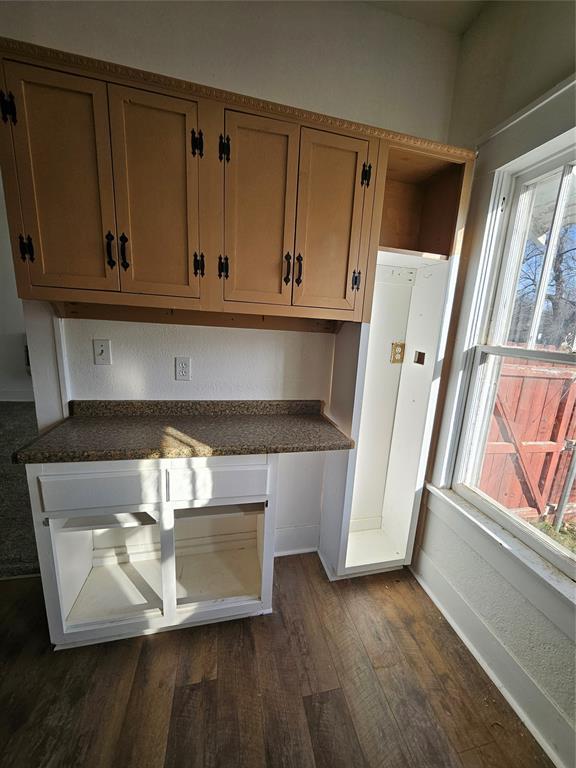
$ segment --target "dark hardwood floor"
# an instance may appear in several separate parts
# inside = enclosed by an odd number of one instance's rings
[[[0,699],[0,765],[16,768],[94,768],[251,768],[285,766],[312,768],[550,768],[552,764],[410,574],[404,571],[332,583],[328,582],[315,554],[277,559],[275,579],[275,614],[54,653],[49,645],[39,578],[0,581],[1,660]]]

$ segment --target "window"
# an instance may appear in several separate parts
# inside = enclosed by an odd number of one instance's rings
[[[494,244],[488,267],[492,296],[479,323],[479,343],[476,347],[454,485],[455,490],[503,525],[574,579],[576,560],[576,159],[573,148],[569,154],[550,159],[523,173],[497,175],[497,187],[507,192],[498,198],[498,208],[505,212],[489,237]]]

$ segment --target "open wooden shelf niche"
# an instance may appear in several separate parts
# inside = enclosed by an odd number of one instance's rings
[[[397,249],[437,254],[447,257],[451,254],[455,237],[465,164],[402,148],[391,147],[389,151],[384,194],[383,210],[379,243],[381,249]]]

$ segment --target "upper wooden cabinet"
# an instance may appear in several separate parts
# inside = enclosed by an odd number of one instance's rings
[[[358,264],[368,163],[368,141],[303,127],[301,136],[296,241],[296,260],[294,286],[294,304],[310,307],[319,307],[349,310],[354,309],[358,278]]]
[[[109,85],[110,120],[114,168],[118,253],[122,291],[173,296],[200,297],[200,274],[205,271],[204,257],[200,255],[198,216],[199,200],[199,149],[191,145],[198,135],[197,106],[194,102],[119,86]]]
[[[12,130],[20,191],[24,231],[17,234],[20,250],[14,257],[28,260],[30,285],[113,291],[119,290],[118,270],[107,257],[105,234],[116,231],[106,84],[98,81],[11,62],[5,65],[7,88],[14,96],[18,119]]]
[[[282,318],[282,328],[293,318],[327,321],[369,321],[378,248],[434,252],[446,258],[460,251],[474,157],[469,151],[160,76],[0,38],[0,155],[18,292],[22,298],[56,302],[61,313],[66,303],[163,310],[162,322],[185,310],[228,314],[219,321],[235,324],[241,315]]]
[[[219,272],[223,280],[224,300],[289,305],[292,299],[292,274],[297,189],[299,125],[259,116],[228,111],[225,115],[225,132],[231,150],[225,163],[224,219],[225,223],[224,252]]]

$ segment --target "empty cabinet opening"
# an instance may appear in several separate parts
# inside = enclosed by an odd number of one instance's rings
[[[265,502],[234,504],[175,510],[176,589],[177,607],[191,612],[211,601],[238,599],[260,599],[262,588],[262,562],[264,527]]]
[[[90,517],[84,514],[55,517],[50,520],[64,625],[67,630],[89,624],[104,624],[111,620],[131,619],[135,620],[160,616],[163,610],[159,528],[156,512],[128,511],[107,513],[101,510],[94,510]]]
[[[432,419],[430,410],[431,396],[438,371],[436,363],[439,349],[450,265],[450,261],[392,252],[378,252],[372,315],[365,348],[365,376],[361,395],[354,406],[361,409],[354,469],[354,475],[344,567],[360,571],[372,568],[398,567],[409,561],[421,493]],[[390,349],[404,344],[406,352],[400,364]]]
[[[404,149],[390,149],[386,177],[380,239],[380,249],[397,249],[431,253],[447,256],[451,253],[455,236],[464,169],[464,164],[433,157]]]

